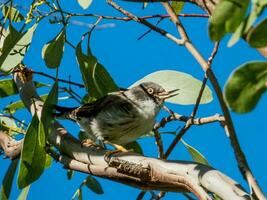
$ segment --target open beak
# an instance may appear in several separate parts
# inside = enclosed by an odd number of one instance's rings
[[[180,93],[174,93],[176,92],[180,89],[174,89],[174,90],[162,92],[157,94],[157,95],[160,99],[164,101],[165,100],[175,96],[179,94]]]

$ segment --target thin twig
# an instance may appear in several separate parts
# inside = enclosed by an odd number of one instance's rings
[[[159,130],[155,129],[153,130],[156,143],[157,147],[158,147],[158,151],[159,155],[158,156],[159,158],[163,158],[164,156],[164,151],[163,144],[161,136],[158,131]]]
[[[74,85],[80,87],[80,88],[84,88],[84,85],[79,83],[67,80],[62,79],[58,79],[55,77],[51,75],[47,74],[43,72],[33,71],[32,69],[31,73],[37,74],[51,79],[55,81],[56,79],[60,82],[61,82]],[[18,70],[14,70],[13,73],[20,71]]]

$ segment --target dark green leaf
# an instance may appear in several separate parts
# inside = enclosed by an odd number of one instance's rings
[[[26,200],[27,198],[30,187],[30,185],[26,187],[21,191],[21,192],[18,198],[16,199],[19,200]]]
[[[218,41],[227,33],[229,33],[234,32],[239,25],[242,21],[246,13],[247,8],[249,4],[249,0],[241,0],[243,1],[235,0],[221,0],[217,5],[211,17],[209,27],[209,32],[210,38],[214,41]]]
[[[191,146],[183,140],[181,140],[182,142],[183,143],[190,154],[192,158],[194,161],[205,165],[209,165],[209,164],[206,158],[197,150],[193,147]]]
[[[193,77],[189,74],[177,71],[171,70],[161,70],[152,73],[139,80],[132,85],[131,84],[130,88],[134,86],[138,85],[143,82],[151,81],[157,83],[162,86],[165,90],[170,91],[170,90],[179,89],[179,95],[173,97],[166,100],[166,102],[185,105],[194,104],[195,104],[201,87],[202,85],[202,81],[200,81]],[[212,93],[209,87],[207,86],[206,86],[203,93],[200,104],[203,104],[211,102],[213,100]]]
[[[109,74],[104,67],[97,61],[96,57],[93,56],[89,49],[89,55],[82,54],[82,50],[81,41],[76,48],[76,55],[80,68],[80,69],[85,86],[90,96],[97,98],[99,98],[110,92],[112,92],[118,90],[118,88],[113,80]]]
[[[0,57],[0,62],[1,70],[8,72],[19,64],[23,59],[31,43],[32,37],[35,30],[37,26],[37,24],[35,24],[29,29],[24,33],[22,34],[18,32],[10,25],[9,29],[9,33],[6,38],[4,42],[2,55]]]
[[[15,83],[14,83],[13,79],[2,79],[4,80],[0,80],[0,96],[1,98],[13,95],[18,94],[18,90]],[[47,86],[47,85],[42,83],[36,82],[34,82],[36,87],[38,88],[39,87]]]
[[[59,66],[62,59],[63,54],[64,50],[65,38],[65,30],[63,29],[57,36],[46,44],[44,46],[42,50],[42,57],[44,60],[48,68],[56,68]]]
[[[264,20],[260,22],[257,26],[250,31],[249,31],[248,35],[247,40],[250,45],[255,48],[259,48],[267,46],[267,18],[264,19]]]
[[[176,15],[180,13],[182,11],[184,4],[184,2],[174,1],[172,1],[171,5]]]
[[[133,151],[142,155],[143,155],[143,152],[141,147],[138,142],[134,141],[135,142],[131,142],[124,145],[124,147],[128,150]]]
[[[24,20],[24,18],[16,8],[8,6],[3,6],[2,8],[2,12],[3,16],[7,19],[7,18],[12,20],[14,22],[19,22],[23,20]]]
[[[11,164],[10,164],[8,169],[4,177],[2,184],[0,198],[2,200],[8,200],[9,198],[12,185],[13,181],[17,166],[18,162],[19,159],[14,159],[16,160],[12,160]]]
[[[86,179],[84,184],[91,190],[97,194],[102,194],[104,193],[102,188],[100,184],[94,177],[90,176],[89,175]]]
[[[91,4],[93,0],[77,0],[79,4],[83,9],[87,9]]]
[[[267,62],[249,62],[251,63],[246,63],[237,68],[229,78],[226,84],[225,89],[225,97],[228,104],[232,110],[236,112],[243,113],[251,111],[255,107],[261,96],[266,90],[267,76]]]
[[[29,185],[40,177],[44,170],[46,161],[45,142],[45,134],[43,128],[39,122],[37,115],[35,114],[32,119],[25,136],[21,155],[21,159],[19,172],[18,179],[18,186],[20,189],[25,187]]]
[[[18,101],[17,101],[13,103],[10,104],[4,108],[4,111],[8,113],[13,113],[17,111],[19,109],[25,108],[25,107],[22,101],[20,100]],[[48,95],[46,93],[45,95],[43,95],[40,97],[44,102],[45,100],[46,99]]]
[[[71,180],[73,176],[74,172],[73,170],[69,170],[68,168],[67,172],[67,176],[68,180]]]
[[[41,117],[41,123],[43,124],[46,137],[47,138],[49,134],[50,134],[53,127],[53,126],[50,125],[53,124],[54,116],[54,107],[57,103],[58,95],[58,82],[56,81],[53,86],[46,99],[43,106]]]

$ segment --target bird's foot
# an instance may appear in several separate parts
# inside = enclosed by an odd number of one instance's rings
[[[116,144],[105,141],[105,144],[108,144],[114,147],[115,149],[116,150],[111,150],[106,152],[104,156],[104,160],[108,163],[109,163],[111,156],[115,154],[124,152],[128,152],[129,151],[122,146],[117,144]]]
[[[93,140],[89,139],[84,139],[81,143],[82,147],[89,147],[89,148],[93,147],[98,149],[102,149],[104,148],[100,145],[96,144]]]

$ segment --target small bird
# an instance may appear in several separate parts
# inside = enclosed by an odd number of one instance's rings
[[[122,145],[136,140],[141,136],[149,133],[153,128],[157,114],[163,106],[165,100],[176,95],[174,93],[178,90],[167,91],[161,86],[153,82],[144,82],[133,88],[109,93],[94,102],[85,104],[79,107],[71,108],[67,108],[59,106],[56,106],[57,113],[56,116],[73,120],[77,122],[82,130],[84,131],[87,137],[95,141],[99,141],[102,143],[114,144],[113,146],[118,149]]]

